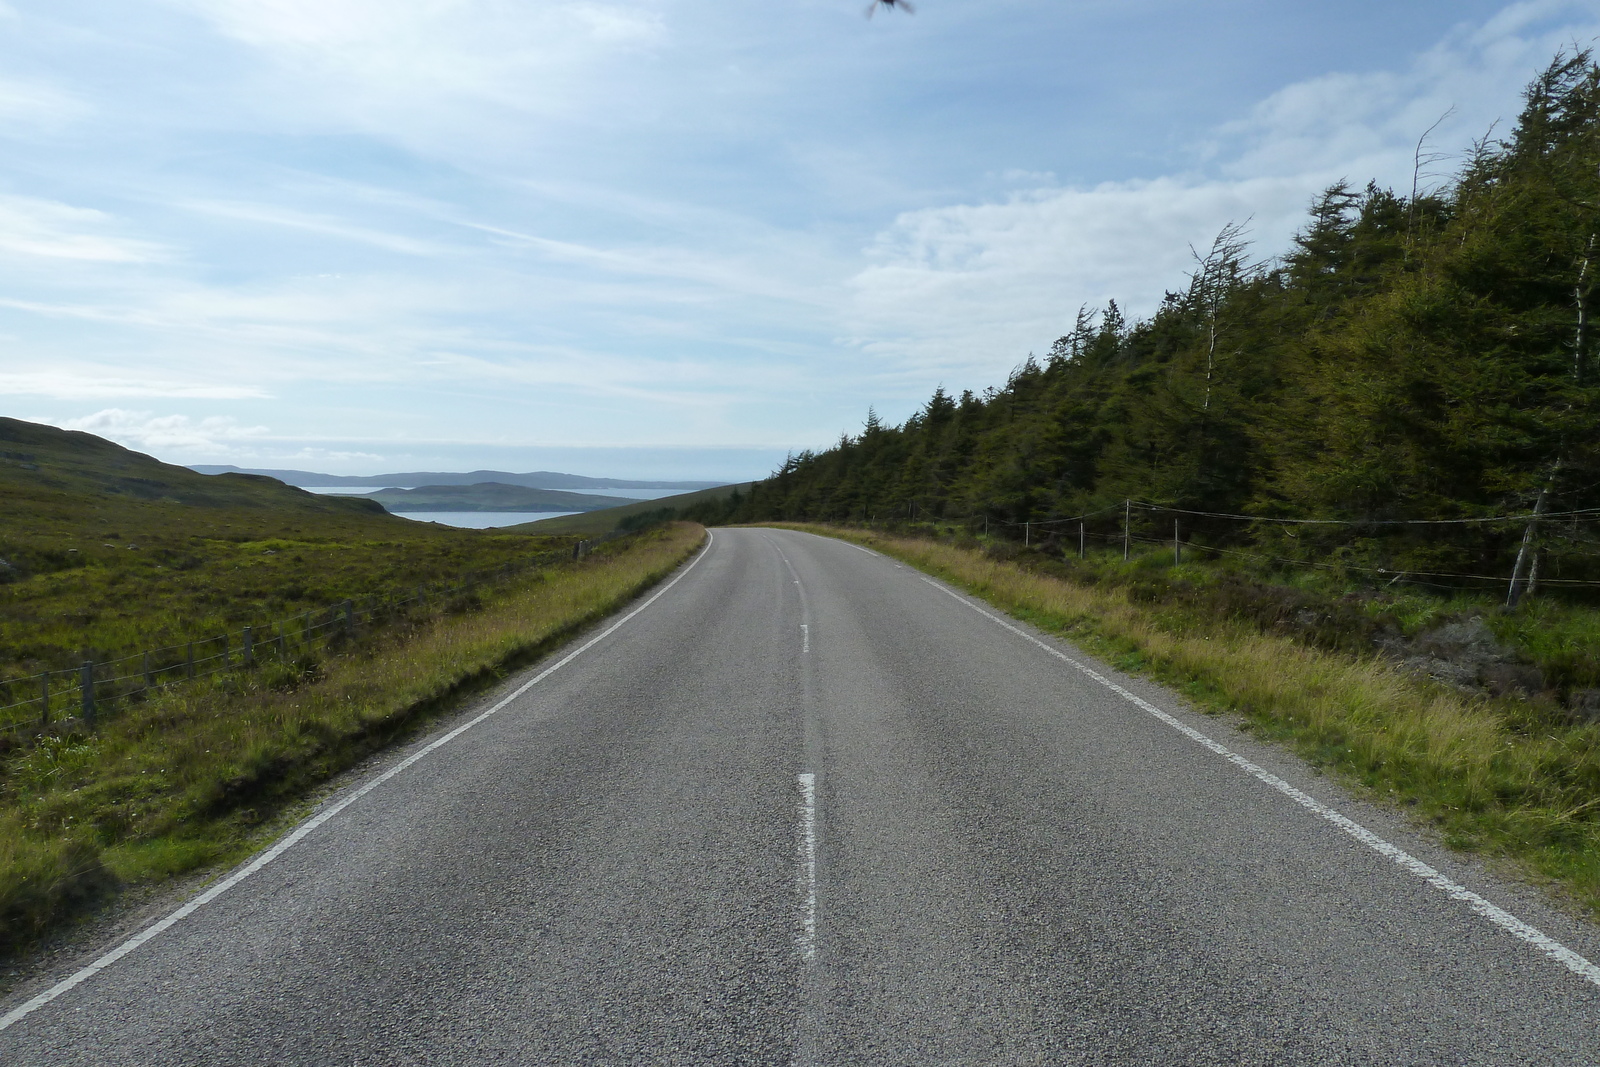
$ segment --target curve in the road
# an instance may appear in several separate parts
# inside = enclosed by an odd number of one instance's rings
[[[418,742],[193,902],[0,1015],[0,1064],[397,1063],[1143,1064],[1592,1064],[1600,1061],[1598,931],[1471,864],[1246,734],[1222,744],[1178,698],[1103,665],[877,553],[793,531],[721,530],[668,584],[460,725]]]

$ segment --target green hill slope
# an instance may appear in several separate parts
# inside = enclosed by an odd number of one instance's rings
[[[578,515],[563,516],[505,528],[520,532],[587,537],[601,536],[612,531],[624,520],[656,512],[672,512],[663,518],[696,518],[693,513],[698,506],[722,503],[735,494],[749,489],[749,483],[737,483],[658,499],[637,502]]]

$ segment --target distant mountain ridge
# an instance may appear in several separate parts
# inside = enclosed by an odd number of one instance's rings
[[[387,488],[361,495],[360,499],[376,500],[392,513],[421,512],[584,512],[606,509],[639,502],[622,498],[575,493],[490,482],[468,485],[428,485],[413,489]]]
[[[607,489],[668,490],[680,493],[721,486],[719,481],[657,481],[591,477],[546,471],[519,473],[489,470],[466,472],[408,472],[362,476],[340,476],[299,470],[242,468],[231,465],[197,465],[188,468],[202,474],[238,473],[267,476],[294,486],[337,487],[412,488],[438,486],[465,486],[490,482],[533,489],[572,491]]]

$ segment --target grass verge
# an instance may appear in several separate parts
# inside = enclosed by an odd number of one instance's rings
[[[47,737],[31,749],[11,754],[0,768],[0,955],[15,953],[63,922],[98,904],[125,885],[153,882],[207,865],[226,863],[261,845],[263,824],[310,789],[452,707],[463,695],[492,684],[623,605],[670,573],[703,541],[704,531],[692,524],[676,524],[603,546],[588,558],[510,582],[472,613],[446,616],[372,639],[357,652],[327,660],[315,677],[269,686],[264,675],[228,675],[160,696],[105,724],[99,733]]]
[[[1070,575],[1038,573],[1023,563],[990,558],[980,548],[811,524],[777,524],[865,544],[963,588],[1010,614],[1071,640],[1122,670],[1143,673],[1178,689],[1204,711],[1237,713],[1256,736],[1286,744],[1313,765],[1336,773],[1374,797],[1429,823],[1451,847],[1509,863],[1517,872],[1579,905],[1591,918],[1600,913],[1600,726],[1573,722],[1535,701],[1470,697],[1404,673],[1376,656],[1314,647],[1285,635],[1263,632],[1257,622],[1134,598],[1127,587],[1073,582]]]

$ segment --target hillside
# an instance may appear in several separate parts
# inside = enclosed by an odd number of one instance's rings
[[[389,512],[473,511],[478,512],[588,512],[638,502],[620,498],[542,489],[488,482],[470,485],[430,485],[412,489],[390,488],[363,495],[362,499],[377,501]]]
[[[343,476],[288,469],[248,469],[225,465],[195,465],[191,469],[207,474],[234,472],[269,476],[291,485],[309,487],[384,487],[413,488],[430,486],[469,485],[489,482],[532,488],[574,492],[597,489],[630,489],[687,492],[719,485],[713,481],[655,481],[583,476],[547,471],[520,473],[490,470],[466,472],[407,472],[361,476]]]
[[[76,665],[87,652],[118,653],[186,641],[249,625],[266,623],[350,597],[407,588],[475,568],[495,566],[552,546],[548,538],[495,531],[458,530],[390,516],[374,500],[311,494],[261,476],[239,474],[203,475],[127,449],[91,435],[0,417],[0,625],[0,680]]]
[[[750,487],[747,483],[720,486],[653,500],[642,501],[581,514],[557,517],[506,528],[515,531],[548,535],[564,535],[594,537],[608,533],[630,520],[640,520],[646,517],[663,520],[681,518],[699,522],[701,514],[720,513],[726,509],[730,500],[737,502],[742,491],[748,491]]]

